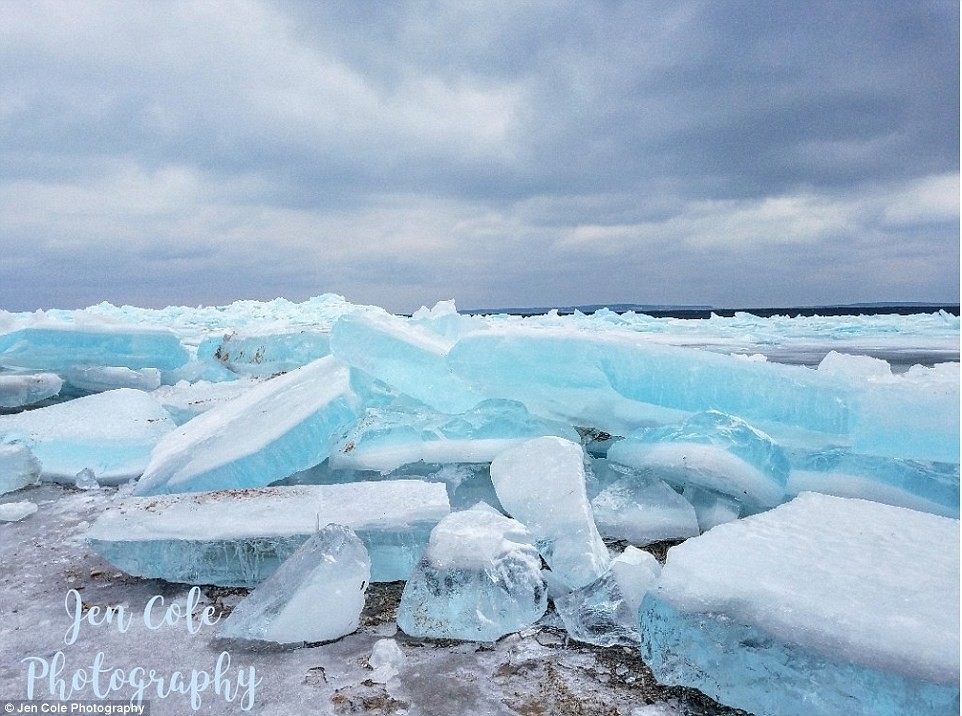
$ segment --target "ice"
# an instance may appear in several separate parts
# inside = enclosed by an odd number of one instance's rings
[[[547,607],[547,596],[541,574],[540,558],[531,534],[517,521],[504,516],[482,502],[468,510],[452,513],[439,522],[432,532],[427,549],[405,585],[397,618],[398,626],[410,636],[478,641],[494,641],[505,635],[531,625],[543,616]]]
[[[452,372],[446,361],[446,355],[452,344],[450,340],[409,321],[383,312],[345,315],[334,324],[330,337],[332,354],[353,367],[442,412],[454,414],[469,410],[485,398]]]
[[[784,451],[767,435],[755,429],[739,418],[713,410],[693,415],[679,425],[639,429],[628,438],[613,445],[608,452],[608,460],[636,469],[649,471],[656,476],[682,488],[689,486],[701,487],[733,498],[753,510],[775,506],[783,500],[790,464]]]
[[[92,470],[88,468],[85,468],[75,475],[74,485],[77,489],[86,490],[99,489],[100,485],[96,478],[96,477]]]
[[[805,490],[843,497],[856,497],[892,505],[910,508],[958,519],[960,502],[960,476],[958,464],[923,462],[883,458],[855,454],[848,450],[836,449],[813,453],[802,453],[791,455],[792,469],[787,486],[787,493],[793,496]]]
[[[278,487],[131,498],[101,515],[86,534],[92,548],[110,562],[131,575],[177,582],[229,586],[253,586],[261,582],[315,532],[317,524],[340,523],[354,530],[367,547],[371,561],[373,582],[406,580],[423,552],[432,529],[450,510],[444,485],[407,480],[311,486]]]
[[[569,635],[576,640],[606,647],[617,645],[633,645],[639,643],[638,620],[639,608],[646,592],[651,588],[661,571],[661,566],[651,554],[630,546],[619,556],[612,560],[610,568],[601,577],[590,584],[555,599],[554,603]]]
[[[608,552],[596,527],[586,492],[584,454],[580,445],[558,437],[544,437],[531,440],[499,454],[491,464],[491,478],[501,504],[509,514],[527,527],[535,536],[539,550],[555,576],[571,590],[585,586],[603,574],[610,562]]]
[[[124,367],[100,366],[71,366],[63,372],[64,377],[72,388],[90,392],[100,392],[123,387],[149,391],[156,389],[161,385],[161,372],[155,368],[144,368],[136,370]]]
[[[282,644],[329,641],[340,638],[357,630],[371,573],[371,563],[365,546],[350,528],[335,524],[328,524],[305,542],[251,593],[236,606],[222,625],[219,635],[223,638],[272,642]]]
[[[251,335],[234,331],[218,336],[208,338],[201,342],[197,350],[198,360],[216,361],[235,374],[257,376],[268,376],[290,371],[330,354],[329,335],[328,331],[304,330],[289,331],[283,328],[276,333],[256,334]]]
[[[139,477],[144,471],[153,448],[175,426],[166,411],[144,392],[132,389],[118,389],[12,415],[0,415],[0,443],[26,445],[41,463],[43,479],[72,484],[77,473],[86,468],[92,470],[100,484],[114,484]]]
[[[41,465],[31,451],[25,446],[12,444],[8,445],[0,444],[0,495],[15,491],[39,482],[41,470]]]
[[[349,371],[345,365],[328,356],[282,376],[264,382],[231,401],[220,404],[174,430],[157,445],[134,493],[147,495],[263,486],[321,462],[329,456],[335,438],[356,417],[357,399],[349,385]]]
[[[204,379],[191,382],[182,379],[173,385],[162,386],[150,392],[151,396],[166,409],[176,423],[180,425],[222,403],[228,402],[248,391],[261,381],[249,377],[227,381],[213,382]]]
[[[726,704],[756,713],[855,714],[889,715],[958,713],[959,706],[959,521],[862,500],[805,493],[776,509],[721,526],[670,550],[658,584],[646,596],[641,609],[642,656],[662,683],[692,686]]]
[[[490,463],[498,453],[534,437],[553,435],[578,441],[578,434],[570,425],[531,416],[520,402],[502,400],[488,400],[463,413],[453,416],[437,412],[425,406],[400,408],[369,408],[341,442],[331,458],[333,467],[386,471],[394,470],[405,464],[422,461],[429,463]]]
[[[38,507],[35,503],[28,501],[20,501],[0,504],[0,522],[17,522],[37,512]]]
[[[656,541],[684,539],[699,534],[699,525],[694,508],[685,498],[666,483],[652,476],[631,474],[623,476],[600,491],[591,501],[591,509],[600,534],[605,538],[624,539],[634,545],[643,546]]]
[[[13,373],[0,373],[0,408],[19,408],[32,405],[58,395],[63,385],[62,379],[54,373],[27,373],[23,374]]]
[[[37,325],[20,328],[0,336],[0,366],[61,373],[74,366],[118,366],[136,370],[150,368],[161,370],[173,370],[187,363],[189,355],[176,334],[164,328],[123,324],[94,323],[78,324],[59,323],[49,320]]]
[[[722,524],[738,519],[742,513],[742,505],[733,497],[722,495],[713,491],[689,485],[683,490],[683,496],[693,506],[697,519],[699,529],[703,532]]]
[[[384,638],[375,642],[371,655],[368,660],[368,664],[374,673],[370,677],[372,682],[385,684],[395,677],[404,666],[407,660],[403,651],[395,640]]]

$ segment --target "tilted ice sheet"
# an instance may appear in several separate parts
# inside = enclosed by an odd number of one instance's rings
[[[235,399],[217,406],[172,431],[155,449],[135,492],[144,495],[263,486],[326,460],[341,430],[356,417],[357,399],[350,388],[348,367],[329,356],[287,374],[262,383]]]
[[[216,406],[234,399],[247,392],[259,383],[260,379],[248,378],[241,378],[236,380],[217,382],[202,380],[191,382],[182,379],[173,385],[164,385],[150,392],[151,396],[166,409],[177,424],[181,425]]]
[[[642,654],[660,680],[694,686],[725,703],[758,712],[801,713],[937,713],[959,700],[959,521],[861,500],[806,493],[771,511],[720,526],[671,550],[657,586],[647,596],[641,610]]]
[[[231,586],[252,586],[261,582],[316,531],[318,524],[338,523],[353,528],[370,552],[373,581],[393,581],[407,578],[426,546],[431,529],[450,511],[445,486],[409,480],[353,483],[338,485],[278,487],[131,498],[102,514],[86,534],[92,548],[113,564],[132,575],[177,582]]]

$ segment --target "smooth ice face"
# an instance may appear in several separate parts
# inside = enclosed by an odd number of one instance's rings
[[[612,445],[608,452],[608,460],[636,469],[649,471],[655,476],[683,488],[689,486],[704,488],[733,498],[750,509],[772,507],[783,500],[790,464],[783,450],[775,444],[769,436],[755,429],[739,418],[715,411],[709,411],[691,416],[677,426],[640,429],[627,438]]]
[[[72,483],[77,473],[86,468],[91,470],[102,484],[114,484],[139,477],[144,471],[154,446],[175,427],[167,412],[141,390],[118,389],[12,415],[0,415],[0,443],[16,443],[26,445],[42,464],[42,479]]]
[[[63,375],[71,387],[82,391],[99,392],[120,388],[129,388],[148,391],[157,389],[161,383],[161,372],[155,368],[144,368],[136,370],[123,367],[101,366],[73,366],[64,371]]]
[[[333,326],[330,337],[332,354],[353,367],[440,411],[448,413],[461,413],[473,407],[485,397],[452,372],[446,362],[446,355],[452,344],[450,340],[404,319],[382,312],[368,312],[343,316]]]
[[[409,480],[330,485],[279,487],[130,498],[100,516],[85,536],[93,550],[130,575],[184,583],[229,586],[254,586],[260,583],[316,531],[316,524],[340,523],[354,530],[366,545],[371,559],[373,582],[406,580],[426,547],[431,530],[450,510],[444,485]]]
[[[235,607],[222,626],[219,635],[223,638],[263,641],[284,644],[335,640],[357,630],[367,587],[370,581],[371,563],[365,546],[350,528],[331,523],[309,538],[261,584]]]
[[[176,429],[157,445],[135,490],[137,496],[263,486],[321,462],[328,457],[333,442],[343,428],[355,418],[357,399],[350,388],[348,367],[331,357],[326,357],[299,369],[260,384],[232,401],[218,405]]]
[[[608,485],[591,500],[591,509],[600,534],[604,537],[626,540],[634,545],[641,546],[663,540],[685,539],[699,534],[699,524],[694,508],[685,498],[666,483],[653,477],[636,474],[627,474]]]
[[[806,493],[766,513],[723,525],[671,549],[659,582],[644,600],[641,611],[642,656],[661,682],[695,687],[723,703],[758,713],[864,714],[953,713],[959,705],[959,521],[871,502]]]
[[[534,437],[552,435],[578,440],[578,433],[569,425],[532,416],[520,402],[502,400],[488,400],[463,413],[453,416],[437,412],[425,406],[412,406],[389,408],[369,408],[340,443],[331,458],[332,467],[389,471],[407,464],[422,461],[428,463],[489,463],[501,452]]]
[[[269,376],[293,370],[330,354],[329,331],[303,330],[292,331],[281,329],[275,333],[249,335],[233,331],[219,336],[210,337],[201,342],[197,350],[198,360],[216,362],[236,374],[254,376]]]
[[[439,522],[432,532],[427,549],[404,588],[398,615],[398,626],[411,636],[479,641],[491,641],[535,623],[547,610],[547,596],[540,570],[540,559],[531,534],[518,521],[505,517],[483,503],[469,510],[453,513]]]
[[[188,363],[189,355],[176,334],[166,329],[126,324],[93,323],[61,324],[50,322],[45,325],[31,326],[0,335],[0,366],[33,370],[45,370],[60,373],[74,366],[118,366],[132,369],[153,368],[160,370],[173,370]]]
[[[8,374],[0,373],[0,408],[19,408],[31,405],[58,395],[63,385],[63,380],[55,374],[49,373]]]
[[[555,599],[554,603],[569,635],[576,640],[606,647],[618,644],[631,645],[639,643],[638,622],[639,608],[646,592],[651,588],[661,571],[661,564],[650,554],[629,545],[623,553],[613,560],[608,571],[592,583]]]
[[[6,445],[0,444],[0,495],[15,491],[39,482],[41,470],[40,463],[28,448],[22,445]]]
[[[537,540],[538,549],[556,577],[572,590],[592,582],[608,568],[610,560],[608,552],[596,527],[586,493],[584,455],[580,445],[558,437],[541,437],[500,453],[491,464],[491,477],[500,502],[506,511],[530,530]]]

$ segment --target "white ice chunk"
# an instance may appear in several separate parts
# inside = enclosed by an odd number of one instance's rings
[[[18,408],[28,406],[58,395],[62,387],[63,382],[60,377],[52,373],[30,373],[24,374],[12,373],[8,374],[0,373],[0,408]]]
[[[260,380],[247,378],[227,381],[214,382],[206,380],[191,382],[182,380],[173,385],[162,386],[151,392],[151,396],[167,410],[175,422],[180,425],[222,403],[227,402],[245,393],[258,384]]]
[[[120,388],[129,388],[147,391],[153,390],[159,387],[161,383],[161,372],[155,368],[142,368],[136,370],[124,367],[104,366],[71,366],[63,372],[64,378],[73,387],[84,391],[99,392]]]
[[[356,631],[370,578],[371,564],[365,546],[352,530],[341,525],[329,524],[311,537],[257,588],[237,605],[222,625],[219,635],[225,638],[273,642],[281,644],[330,641]]]
[[[100,484],[97,480],[95,475],[92,470],[88,468],[85,468],[75,475],[74,485],[77,489],[86,490],[95,490],[100,488]]]
[[[0,444],[0,495],[15,491],[39,482],[41,470],[40,463],[29,449],[22,445],[8,445]]]
[[[0,504],[0,522],[17,522],[33,514],[38,510],[38,506],[34,503],[29,501],[20,501]]]
[[[397,675],[406,663],[407,658],[395,639],[380,639],[374,644],[371,655],[368,660],[368,664],[373,671],[369,678],[371,682],[385,684]]]
[[[591,500],[591,507],[598,530],[603,537],[626,540],[634,545],[641,546],[657,541],[684,539],[699,534],[699,524],[694,508],[685,498],[666,483],[653,477],[637,474],[628,474],[608,485]]]
[[[696,687],[720,702],[756,713],[857,714],[883,715],[956,713],[959,702],[960,643],[959,604],[959,521],[861,500],[805,493],[771,511],[721,526],[670,550],[658,584],[646,595],[641,611],[642,655],[661,682]]]
[[[42,478],[72,484],[77,473],[85,468],[91,469],[101,484],[114,484],[136,478],[143,473],[153,448],[175,426],[168,413],[144,392],[131,389],[118,389],[12,415],[0,415],[0,443],[19,443],[28,447],[42,464]]]
[[[491,478],[500,501],[505,510],[529,529],[535,536],[539,550],[556,577],[573,589],[589,584],[604,573],[610,562],[608,552],[596,527],[586,493],[584,455],[581,446],[571,441],[556,437],[543,437],[531,440],[497,455],[491,466]]]
[[[262,383],[235,399],[217,406],[175,429],[157,445],[134,494],[143,495],[263,486],[321,462],[329,456],[333,440],[356,415],[357,400],[350,388],[348,367],[329,356],[287,374]]]

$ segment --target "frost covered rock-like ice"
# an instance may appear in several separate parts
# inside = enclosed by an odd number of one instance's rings
[[[351,390],[348,367],[329,356],[299,369],[260,384],[234,400],[218,405],[174,430],[157,445],[135,490],[138,496],[263,486],[321,462],[328,457],[335,437],[356,417],[357,399]]]
[[[335,524],[329,524],[308,539],[261,584],[235,607],[220,629],[219,636],[225,638],[271,642],[285,644],[334,640],[356,631],[370,578],[371,563],[365,546],[350,528]]]
[[[501,400],[488,400],[463,413],[453,416],[437,412],[425,406],[408,406],[404,408],[369,408],[341,442],[331,458],[333,467],[387,471],[393,470],[407,464],[422,461],[428,463],[489,463],[501,452],[534,437],[553,435],[578,441],[578,433],[569,425],[532,416],[520,402]]]
[[[640,614],[641,654],[662,683],[692,686],[723,703],[756,713],[896,716],[904,714],[943,714],[959,712],[959,587],[959,521],[867,501],[806,493],[771,511],[717,527],[670,550],[658,583],[645,597]]]
[[[39,482],[41,470],[41,464],[27,447],[13,444],[7,445],[0,444],[0,495],[15,491]]]
[[[491,478],[501,504],[509,514],[527,527],[536,538],[539,550],[555,576],[571,590],[587,585],[603,574],[610,564],[610,557],[595,524],[586,492],[584,454],[580,445],[558,437],[543,437],[531,440],[499,454],[491,464]]]
[[[649,471],[655,476],[683,488],[689,486],[704,488],[731,497],[755,511],[777,505],[783,500],[790,464],[783,450],[775,444],[769,436],[755,429],[739,418],[715,411],[708,411],[691,416],[679,425],[640,429],[626,439],[616,442],[608,451],[608,460],[636,469]]]
[[[685,539],[699,534],[699,524],[694,508],[685,498],[666,483],[649,475],[629,474],[621,477],[601,490],[591,501],[591,509],[600,534],[604,537],[626,540],[634,545],[641,546],[663,540]]]
[[[54,373],[28,373],[24,374],[12,373],[8,374],[0,373],[0,408],[19,408],[31,405],[58,395],[63,385],[62,379]]]
[[[43,479],[72,484],[78,472],[89,467],[101,484],[113,484],[137,478],[143,473],[155,445],[174,428],[174,423],[164,409],[142,391],[130,389],[118,389],[12,415],[0,415],[0,443],[26,445],[41,463]]]
[[[638,612],[644,596],[660,574],[661,566],[651,554],[630,546],[619,556],[612,560],[609,570],[591,584],[554,599],[555,607],[562,620],[569,635],[576,640],[602,646],[638,644]]]
[[[408,480],[309,486],[277,487],[130,498],[103,513],[85,535],[91,547],[108,561],[131,575],[184,583],[250,587],[259,584],[316,531],[316,525],[335,522],[351,528],[366,545],[371,561],[373,582],[406,580],[426,547],[431,530],[450,510],[444,485]]]
[[[517,521],[506,517],[482,503],[469,510],[453,513],[439,522],[432,532],[427,549],[404,588],[397,619],[399,627],[411,636],[479,641],[491,641],[535,623],[547,610],[547,595],[540,571],[540,559],[531,534]]]

